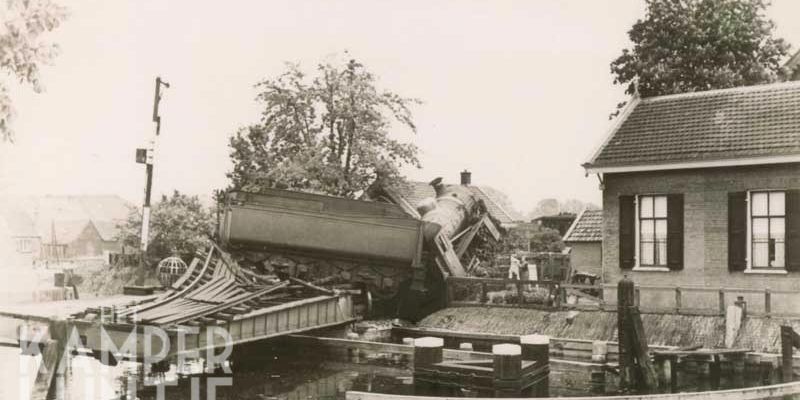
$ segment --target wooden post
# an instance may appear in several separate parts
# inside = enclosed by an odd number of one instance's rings
[[[659,373],[658,381],[663,389],[669,389],[671,393],[676,389],[677,383],[677,356],[673,355],[663,355],[656,358],[655,361],[658,367],[657,369]]]
[[[676,286],[675,291],[675,305],[676,313],[680,314],[680,310],[682,307],[681,288]]]
[[[522,352],[522,360],[529,361],[535,361],[543,364],[548,365],[548,374],[549,374],[549,357],[550,337],[545,335],[531,334],[533,335],[525,335],[520,337],[520,341]],[[549,397],[549,375],[547,376],[532,389],[532,393],[534,397]]]
[[[434,364],[441,363],[443,359],[443,350],[444,342],[442,338],[430,337],[422,337],[414,340],[414,367],[422,367]]]
[[[606,387],[605,376],[605,371],[601,370],[597,371],[593,371],[590,373],[591,387],[591,392],[594,394],[605,394]]]
[[[443,351],[444,341],[442,338],[430,337],[422,337],[414,340],[414,358],[413,362],[415,387],[414,388],[416,395],[427,395],[440,389],[436,383],[429,380],[431,378],[424,379],[420,378],[426,376],[427,369],[432,365],[441,363],[443,359]]]
[[[516,282],[516,286],[518,297],[518,304],[521,308],[524,305],[525,301],[523,287],[522,281],[520,280]]]
[[[770,317],[771,311],[771,293],[769,289],[767,289],[769,288],[765,289],[765,306],[764,304],[765,310],[765,314]]]
[[[634,307],[630,307],[626,316],[630,321],[631,331],[628,340],[632,346],[633,356],[636,360],[639,368],[639,372],[642,379],[638,386],[640,390],[649,391],[657,387],[657,379],[655,370],[650,360],[646,334],[643,325],[638,309]]]
[[[710,362],[709,370],[710,372],[710,384],[712,390],[717,390],[719,389],[721,373],[720,356],[715,354]]]
[[[641,298],[640,293],[640,288],[636,287],[634,293],[634,295],[635,299],[634,304],[636,307],[640,307]]]
[[[522,359],[528,361],[536,361],[545,364],[549,364],[549,350],[550,340],[549,336],[543,335],[534,334],[528,335],[520,336],[520,342],[522,354]]]
[[[486,282],[481,282],[481,295],[480,302],[482,303],[486,303],[488,302],[487,293],[487,286]]]
[[[734,303],[734,305],[742,309],[742,319],[746,318],[747,312],[747,303],[744,299],[744,296],[737,296],[737,300]]]
[[[762,361],[760,364],[760,373],[762,385],[768,385],[772,383],[772,378],[773,364],[768,361]]]
[[[724,316],[726,311],[725,302],[725,294],[724,292],[721,288],[718,293],[719,295],[719,310],[721,315]]]
[[[781,325],[781,348],[782,370],[782,379],[783,383],[787,383],[793,381],[793,362],[792,360],[794,343],[796,334],[790,325]]]
[[[492,346],[495,396],[500,397],[516,397],[521,395],[521,383],[522,371],[521,367],[522,361],[521,346],[514,344],[499,344]]]
[[[634,305],[634,284],[626,275],[618,282],[617,291],[617,328],[619,347],[620,381],[620,386],[624,388],[629,386],[634,378],[633,371],[633,359],[631,351],[631,343],[629,337],[630,328],[627,323],[626,313],[627,307]]]

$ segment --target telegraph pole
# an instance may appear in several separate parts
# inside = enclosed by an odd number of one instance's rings
[[[160,133],[160,126],[161,118],[159,114],[159,105],[161,98],[161,87],[170,88],[169,84],[157,76],[155,86],[155,92],[153,114],[153,121],[156,125],[154,135],[152,136],[146,149],[137,149],[136,159],[137,163],[142,163],[146,164],[146,182],[144,203],[142,211],[141,249],[143,262],[148,245],[149,239],[150,206],[151,204],[151,194],[154,164],[154,154],[156,141]]]

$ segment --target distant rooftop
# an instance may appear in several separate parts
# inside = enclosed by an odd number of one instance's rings
[[[574,242],[597,242],[602,241],[602,210],[586,210],[580,214],[569,229],[564,236],[563,240],[565,243]]]

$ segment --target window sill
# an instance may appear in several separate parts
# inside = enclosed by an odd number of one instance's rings
[[[632,269],[633,271],[638,272],[670,272],[670,269],[666,267],[645,267],[637,266]]]
[[[775,268],[773,269],[747,269],[743,272],[746,274],[755,274],[776,275],[784,275],[788,274],[787,270],[786,270],[782,268]]]

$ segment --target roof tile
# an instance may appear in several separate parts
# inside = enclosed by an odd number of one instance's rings
[[[602,241],[602,210],[586,210],[578,217],[565,235],[563,241],[566,242],[597,242]]]
[[[589,164],[593,167],[625,166],[692,161],[706,161],[730,159],[745,157],[749,158],[800,154],[800,82],[790,82],[647,98],[639,101],[619,124],[616,130]]]

